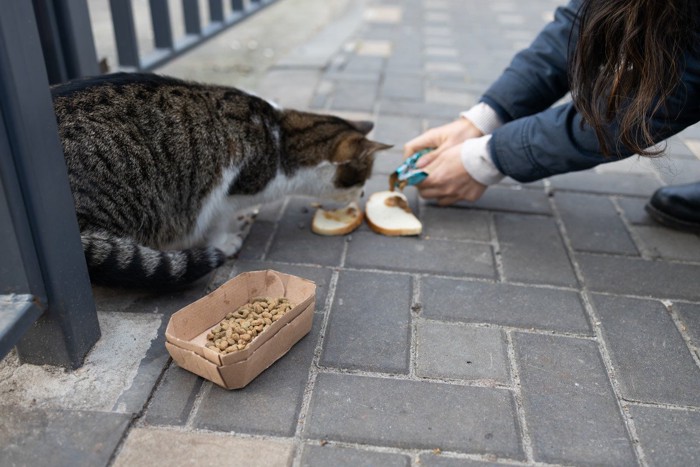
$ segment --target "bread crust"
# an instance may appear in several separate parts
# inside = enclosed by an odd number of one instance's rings
[[[318,219],[322,216],[324,211],[322,208],[318,208],[312,221],[311,228],[314,233],[325,236],[337,236],[349,234],[355,230],[361,225],[364,218],[364,214],[357,204],[358,203],[352,203],[347,207],[353,207],[356,209],[357,215],[352,218],[352,222],[333,228],[325,228],[319,225]]]
[[[422,224],[418,220],[418,225],[413,228],[398,227],[394,228],[389,228],[378,225],[381,219],[377,219],[373,222],[371,216],[370,204],[372,200],[372,197],[377,196],[378,198],[387,196],[387,192],[377,192],[370,196],[367,203],[365,217],[367,223],[371,230],[377,233],[388,236],[412,236],[419,235],[422,231]],[[410,214],[415,217],[412,212]]]

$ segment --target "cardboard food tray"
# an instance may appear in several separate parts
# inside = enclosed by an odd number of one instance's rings
[[[315,284],[308,280],[271,270],[243,273],[230,280],[211,293],[173,314],[166,329],[166,349],[179,366],[228,389],[237,389],[245,386],[284,354],[311,329],[315,304]],[[256,337],[247,349],[225,354],[206,348],[206,334],[228,314],[258,296],[267,296],[275,298],[285,297],[296,305]]]

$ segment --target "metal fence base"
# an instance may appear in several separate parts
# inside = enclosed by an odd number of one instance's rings
[[[0,240],[0,252],[4,253],[4,264],[0,271],[0,294],[19,294],[32,297],[16,303],[5,303],[0,312],[13,313],[0,329],[0,359],[10,347],[18,343],[18,353],[23,362],[58,365],[73,369],[80,366],[85,356],[100,336],[100,332],[61,145],[59,137],[32,3],[25,0],[9,0],[3,3],[3,11],[0,17],[0,191],[0,222],[6,231]],[[40,311],[44,313],[22,337],[22,332]]]

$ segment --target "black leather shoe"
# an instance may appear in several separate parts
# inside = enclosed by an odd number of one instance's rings
[[[676,229],[694,232],[700,232],[700,182],[682,185],[662,187],[655,192],[645,207],[646,210],[653,219],[662,224]]]

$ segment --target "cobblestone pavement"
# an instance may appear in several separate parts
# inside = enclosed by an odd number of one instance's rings
[[[422,466],[445,467],[488,465],[700,465],[700,237],[668,230],[653,223],[642,210],[649,195],[660,186],[700,180],[700,125],[671,139],[668,157],[653,161],[633,159],[525,185],[510,180],[489,189],[480,202],[442,209],[418,199],[415,191],[406,191],[426,230],[418,239],[375,236],[365,225],[348,237],[323,238],[311,233],[309,199],[291,198],[263,209],[240,255],[209,278],[185,291],[164,295],[96,289],[104,336],[82,369],[73,376],[6,362],[4,373],[15,385],[0,384],[4,404],[1,431],[3,465],[165,465]],[[471,105],[507,64],[514,52],[526,46],[553,13],[554,0],[370,0],[350,3],[345,14],[270,69],[256,91],[283,104],[376,121],[373,138],[399,147],[424,129],[446,122]],[[243,390],[226,391],[174,365],[165,353],[163,332],[170,314],[242,271],[271,268],[314,280],[319,287],[313,331]],[[402,160],[399,149],[381,155],[366,193],[385,189],[389,172]],[[150,338],[136,361],[118,357],[139,343],[117,339],[132,330]],[[116,361],[122,376],[96,386]],[[20,374],[34,374],[34,388],[17,382]],[[71,384],[47,385],[42,379],[63,378]],[[179,60],[194,64],[199,50]]]

